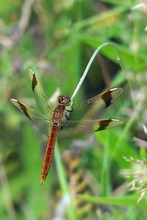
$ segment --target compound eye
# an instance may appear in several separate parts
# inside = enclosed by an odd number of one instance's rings
[[[65,100],[66,105],[69,105],[71,101],[69,97],[67,96],[66,95]]]
[[[62,101],[61,99],[62,104],[66,104],[67,103],[67,99],[66,96],[62,96]]]
[[[61,103],[62,103],[63,99],[63,96],[58,96],[58,102]]]

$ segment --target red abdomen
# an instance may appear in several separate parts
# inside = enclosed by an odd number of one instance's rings
[[[47,175],[50,168],[52,158],[55,144],[56,139],[58,130],[58,127],[52,126],[50,135],[48,141],[45,154],[44,157],[43,165],[42,167],[42,171],[41,184],[43,184],[45,180]]]

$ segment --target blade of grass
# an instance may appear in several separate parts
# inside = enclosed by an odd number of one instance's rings
[[[112,205],[116,205],[121,206],[119,205],[128,206],[133,206],[135,205],[143,207],[143,206],[146,207],[146,202],[142,202],[138,204],[136,204],[137,198],[137,196],[132,196],[116,197],[94,197],[87,195],[78,195],[78,196],[81,200],[90,202],[94,203],[98,203]]]
[[[64,197],[67,198],[67,202],[68,206],[67,207],[67,211],[68,219],[73,220],[77,220],[77,218],[76,218],[72,202],[71,194],[70,193],[66,179],[63,165],[60,154],[59,148],[57,143],[56,142],[55,150],[54,155],[55,153],[55,159],[58,175],[59,180],[61,188],[64,194]]]

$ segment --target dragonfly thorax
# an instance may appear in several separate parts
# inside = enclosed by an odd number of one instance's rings
[[[66,106],[67,105],[59,103],[55,109],[54,108],[52,119],[51,121],[52,125],[57,126],[55,127],[60,127],[62,124],[62,120],[65,114],[65,110]]]

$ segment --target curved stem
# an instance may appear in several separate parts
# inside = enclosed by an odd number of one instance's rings
[[[118,61],[122,69],[124,69],[122,61],[116,48],[114,44],[110,42],[106,42],[104,43],[97,48],[94,52],[90,60],[87,65],[85,70],[74,92],[73,93],[72,97],[71,98],[71,104],[72,102],[71,106],[73,103],[74,99],[76,96],[82,84],[85,79],[90,68],[92,64],[92,63],[99,52],[100,50],[107,46],[109,46],[113,47],[113,48],[115,51],[117,58]]]

